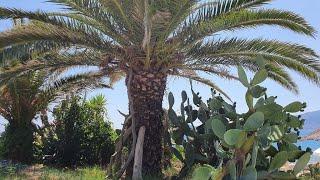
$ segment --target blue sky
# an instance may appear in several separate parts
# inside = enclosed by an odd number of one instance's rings
[[[307,102],[308,106],[306,112],[320,110],[320,88],[310,83],[306,80],[294,73],[291,73],[295,80],[299,86],[300,93],[299,95],[293,94],[272,81],[268,80],[262,85],[268,88],[268,95],[278,95],[278,103],[285,105],[293,101],[300,101]],[[295,34],[289,31],[274,27],[265,26],[258,28],[233,32],[234,33],[220,34],[224,37],[260,38],[271,39],[276,39],[289,42],[293,42],[303,44],[316,50],[320,55],[320,37],[319,33],[315,39]],[[320,7],[320,0],[275,0],[264,7],[269,8],[275,8],[285,10],[289,10],[301,15],[318,31],[320,31],[319,11]],[[123,120],[122,116],[117,111],[118,109],[126,113],[128,103],[127,99],[126,88],[123,81],[116,84],[113,90],[96,90],[92,92],[87,92],[91,95],[99,94],[100,93],[106,96],[108,103],[107,107],[109,112],[109,116],[116,128],[120,128]],[[232,100],[237,102],[239,111],[246,111],[244,96],[246,90],[239,82],[233,81],[228,81],[211,76],[206,76],[221,87],[224,91],[228,93]],[[0,6],[4,7],[20,8],[28,10],[36,10],[40,9],[46,11],[54,11],[60,8],[49,3],[46,3],[42,0],[0,0]],[[190,90],[189,82],[186,80],[169,78],[167,92],[172,91],[179,103],[181,90]],[[195,90],[200,92],[204,99],[209,98],[210,88],[202,85],[197,85]],[[11,24],[8,22],[0,21],[0,31],[10,28]],[[163,106],[167,106],[166,99]],[[190,96],[190,91],[187,91]]]

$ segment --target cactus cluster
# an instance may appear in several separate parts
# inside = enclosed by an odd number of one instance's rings
[[[250,82],[243,68],[239,66],[238,73],[240,82],[248,89],[245,98],[249,109],[247,113],[240,114],[236,112],[236,104],[227,102],[212,89],[212,97],[205,103],[191,86],[193,106],[191,104],[186,92],[182,91],[181,113],[178,114],[174,111],[173,106],[175,101],[172,92],[168,96],[169,104],[168,116],[171,127],[170,130],[171,139],[170,144],[172,153],[185,164],[180,173],[180,177],[186,176],[195,164],[199,164],[203,165],[194,170],[193,175],[194,179],[284,179],[295,179],[297,174],[304,169],[310,159],[311,153],[311,149],[303,150],[295,144],[300,137],[300,131],[303,127],[304,121],[300,116],[295,116],[296,113],[304,110],[307,104],[299,102],[294,102],[284,107],[276,103],[277,97],[272,96],[268,97],[266,93],[266,89],[260,85],[268,77],[268,66],[261,57],[256,60],[260,70],[256,73]],[[297,162],[293,170],[285,172],[279,169],[287,162]],[[177,150],[178,145],[184,148],[184,154]]]

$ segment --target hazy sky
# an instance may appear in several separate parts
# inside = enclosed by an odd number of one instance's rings
[[[279,96],[278,101],[280,104],[285,105],[293,101],[300,101],[307,102],[308,106],[306,111],[313,111],[320,110],[320,88],[310,83],[306,80],[294,73],[292,75],[299,86],[300,94],[296,95],[288,91],[272,81],[268,80],[263,85],[268,88],[268,94]],[[289,42],[299,43],[314,48],[320,55],[320,34],[315,39],[292,33],[292,32],[275,27],[266,26],[258,28],[233,32],[234,33],[221,34],[221,36],[231,37],[254,38],[276,39]],[[292,11],[301,15],[318,31],[320,31],[320,23],[319,18],[320,0],[275,0],[264,7],[269,8],[274,8]],[[102,93],[107,97],[109,116],[114,123],[115,127],[119,128],[123,119],[117,112],[118,109],[124,112],[127,112],[127,102],[126,88],[123,81],[116,84],[113,90],[97,90],[88,93],[91,95]],[[233,81],[228,81],[212,76],[207,77],[220,86],[224,91],[228,93],[232,100],[237,102],[239,111],[245,111],[246,107],[244,98],[245,90],[239,82]],[[22,8],[28,10],[39,10],[54,11],[59,8],[42,0],[0,0],[0,6],[3,7]],[[177,79],[170,78],[168,84],[167,92],[172,91],[179,103],[180,99],[180,92],[183,90],[187,90],[191,89],[187,80]],[[202,85],[197,85],[195,90],[200,92],[204,99],[209,98],[210,88]],[[0,31],[10,28],[11,24],[8,22],[0,21]],[[167,106],[166,100],[165,102],[164,106]],[[187,91],[190,96],[190,91]]]

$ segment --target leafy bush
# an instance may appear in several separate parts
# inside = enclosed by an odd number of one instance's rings
[[[30,122],[30,125],[29,125],[21,123],[20,124],[16,126],[12,124],[10,124],[5,128],[5,132],[2,135],[3,144],[3,148],[0,153],[2,154],[3,158],[12,160],[16,163],[23,163],[27,164],[31,163],[34,159],[33,154],[33,143],[34,139],[33,132],[33,127]]]
[[[247,87],[246,100],[249,110],[247,113],[241,114],[236,113],[236,104],[229,104],[219,95],[212,89],[212,97],[205,104],[197,92],[196,94],[191,86],[193,97],[193,102],[197,109],[190,105],[189,99],[185,91],[182,92],[181,115],[179,115],[173,110],[174,100],[172,93],[169,94],[169,106],[168,115],[171,125],[170,133],[174,143],[169,142],[172,153],[184,163],[184,166],[179,174],[180,178],[185,177],[190,171],[195,164],[204,164],[194,171],[194,179],[264,179],[273,178],[278,179],[285,178],[294,179],[296,174],[300,172],[306,165],[310,158],[311,150],[304,151],[295,145],[299,138],[299,130],[303,128],[304,121],[300,117],[292,114],[301,111],[306,107],[305,103],[295,102],[283,107],[275,102],[277,97],[268,97],[265,88],[258,85],[267,78],[269,66],[264,64],[262,59],[258,62],[261,70],[256,74],[251,82],[248,81],[246,74],[242,67],[238,68],[239,78],[243,85]],[[287,161],[294,162],[298,160],[293,171],[287,172],[282,172],[279,170]],[[175,147],[183,145],[185,154],[181,154]],[[202,123],[196,127],[194,123],[197,120]]]
[[[76,96],[62,102],[60,106],[55,109],[53,114],[55,119],[54,124],[46,134],[43,145],[43,152],[46,156],[48,160],[47,163],[49,163],[71,167],[75,166],[92,165],[98,164],[102,165],[106,165],[114,151],[115,145],[116,134],[112,127],[110,122],[105,121],[105,117],[106,111],[104,107],[105,103],[104,97],[100,95],[88,101],[86,101]]]
[[[1,161],[0,162],[0,176],[4,176],[13,175],[26,168],[28,166],[18,163],[14,164],[9,162],[10,161],[3,160]]]

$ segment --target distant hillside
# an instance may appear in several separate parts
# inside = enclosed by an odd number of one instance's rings
[[[302,115],[303,119],[305,119],[306,120],[303,132],[304,135],[306,135],[313,132],[314,131],[320,128],[320,109],[319,111],[309,112]]]
[[[320,141],[320,129],[318,129],[316,130],[310,134],[306,136],[302,137],[301,141],[302,139],[302,141],[313,140]]]

